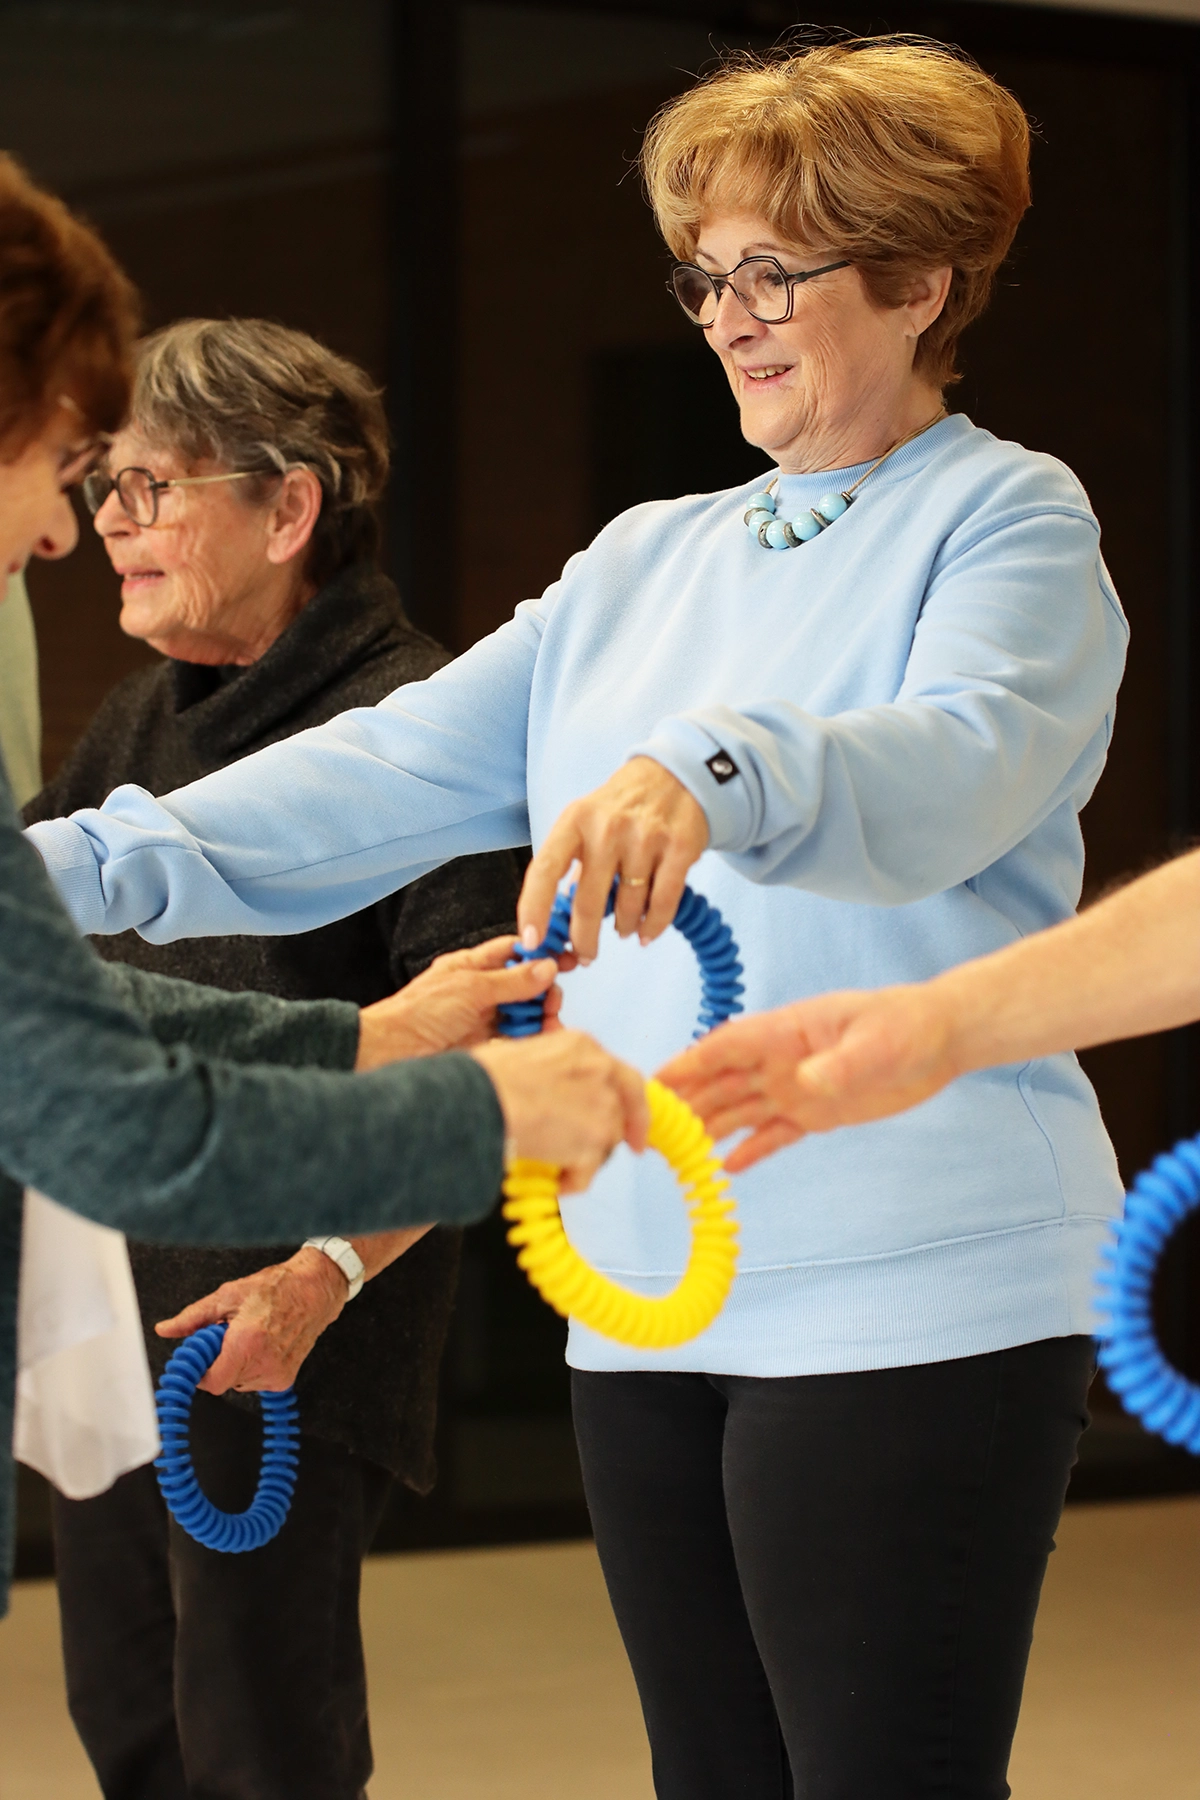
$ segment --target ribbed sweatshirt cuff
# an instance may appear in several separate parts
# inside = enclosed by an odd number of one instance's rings
[[[732,853],[748,849],[753,841],[755,810],[751,789],[752,773],[732,757],[736,773],[722,780],[721,753],[731,754],[711,732],[689,717],[679,716],[662,720],[650,737],[630,750],[629,757],[646,756],[660,763],[686,788],[703,810],[709,826],[709,849]]]
[[[68,818],[39,822],[24,833],[40,855],[62,902],[82,935],[104,934],[106,909],[99,869],[91,840],[81,828]]]

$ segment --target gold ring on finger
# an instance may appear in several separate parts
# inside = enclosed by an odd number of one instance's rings
[[[633,877],[622,874],[618,877],[621,885],[633,888],[639,888],[648,886],[650,877]]]

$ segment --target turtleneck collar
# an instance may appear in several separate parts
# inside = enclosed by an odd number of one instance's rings
[[[218,667],[173,661],[171,666],[176,714],[201,761],[216,767],[258,744],[324,688],[341,680],[387,632],[408,625],[395,585],[373,565],[355,564],[343,569],[321,589],[260,659],[247,666]]]

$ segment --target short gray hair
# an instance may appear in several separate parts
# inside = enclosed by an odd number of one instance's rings
[[[263,319],[188,319],[170,325],[145,338],[139,345],[130,422],[147,437],[191,463],[211,459],[224,468],[262,474],[262,483],[237,485],[251,505],[267,500],[270,483],[292,466],[308,466],[320,481],[323,499],[305,571],[320,586],[348,563],[375,556],[380,541],[375,507],[385,487],[389,468],[388,433],[380,392],[360,367],[303,333]]]

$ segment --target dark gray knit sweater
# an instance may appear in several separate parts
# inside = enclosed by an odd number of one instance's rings
[[[346,569],[320,592],[260,660],[246,668],[214,668],[169,661],[138,672],[113,689],[58,775],[24,810],[27,823],[100,804],[114,787],[133,782],[160,796],[250,752],[357,706],[372,705],[405,682],[422,679],[448,660],[444,651],[407,622],[394,586],[373,567]],[[358,915],[298,937],[198,938],[155,947],[133,933],[91,940],[103,958],[231,990],[251,990],[296,999],[335,998],[368,1004],[407,982],[438,954],[512,929],[518,874],[510,852],[452,862]],[[303,1430],[333,1440],[386,1467],[420,1492],[431,1486],[437,1374],[456,1284],[460,1237],[456,1231],[436,1230],[365,1287],[313,1349],[297,1379]],[[130,1249],[152,1369],[157,1376],[173,1346],[154,1335],[153,1324],[222,1283],[293,1254],[295,1242],[249,1250],[188,1250],[132,1243]],[[253,1397],[230,1394],[230,1404],[256,1407]]]
[[[494,1200],[502,1170],[503,1116],[483,1067],[465,1054],[416,1060],[351,1077],[358,1036],[356,1011],[341,1001],[286,1002],[261,994],[231,994],[103,963],[80,939],[20,825],[0,766],[0,1617],[6,1611],[13,1528],[12,1440],[22,1185],[33,1185],[88,1217],[152,1241],[229,1245],[264,1236],[293,1242],[311,1232],[367,1233],[437,1219],[461,1224],[483,1216]]]

